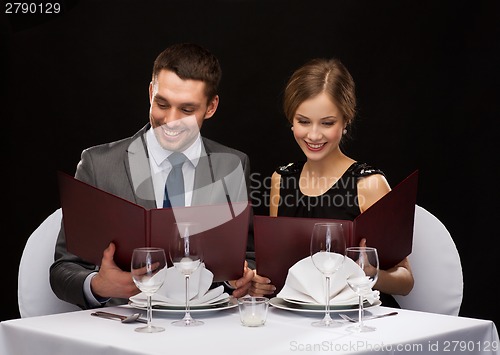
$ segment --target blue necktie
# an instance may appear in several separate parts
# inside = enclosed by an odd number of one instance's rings
[[[184,206],[185,204],[184,178],[183,176],[182,167],[187,158],[184,154],[177,152],[173,152],[168,158],[168,159],[172,165],[172,169],[169,174],[166,181],[165,188],[165,193],[164,198],[163,207],[173,207]]]

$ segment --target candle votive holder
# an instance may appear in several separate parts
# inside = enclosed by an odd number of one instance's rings
[[[240,318],[242,325],[250,327],[254,327],[263,326],[266,321],[269,304],[269,299],[265,297],[257,297],[245,296],[238,299],[238,306],[239,310]]]

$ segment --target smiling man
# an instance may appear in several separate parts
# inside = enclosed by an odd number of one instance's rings
[[[194,44],[184,43],[170,46],[157,57],[154,63],[149,92],[150,104],[149,123],[133,136],[122,140],[89,148],[83,152],[74,177],[98,188],[148,208],[218,204],[247,201],[250,169],[248,156],[239,151],[202,137],[200,131],[204,121],[214,115],[219,104],[218,87],[221,76],[221,69],[217,58],[206,49]],[[61,228],[55,252],[55,261],[50,270],[50,280],[53,291],[61,299],[85,309],[127,303],[129,297],[139,293],[129,272],[121,270],[113,261],[115,246],[112,242],[104,252],[100,268],[67,252],[64,228]],[[239,280],[228,280],[235,297],[246,295],[254,272],[245,265],[243,275]]]

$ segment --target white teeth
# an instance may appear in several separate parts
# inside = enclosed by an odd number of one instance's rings
[[[325,143],[317,144],[308,143],[306,142],[307,145],[314,149],[318,149],[322,147]]]
[[[168,136],[172,136],[173,137],[177,136],[183,131],[173,131],[165,129],[163,129],[164,133]]]

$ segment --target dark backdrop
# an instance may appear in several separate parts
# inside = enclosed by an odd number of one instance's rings
[[[219,111],[203,127],[203,135],[249,153],[255,177],[254,184],[264,194],[265,188],[259,187],[278,165],[299,159],[303,156],[293,139],[281,109],[282,89],[291,72],[310,58],[337,56],[349,68],[357,84],[359,113],[344,150],[350,157],[368,162],[384,170],[393,186],[414,170],[421,170],[417,203],[435,215],[446,225],[454,239],[461,257],[464,275],[464,294],[461,316],[500,320],[491,282],[481,283],[480,274],[492,279],[491,270],[498,270],[497,244],[498,190],[494,182],[499,173],[494,120],[498,119],[499,8],[497,1],[463,1],[249,0],[222,0],[78,1],[62,0],[62,13],[58,15],[5,15],[2,9],[1,66],[2,103],[0,107],[5,140],[2,173],[6,195],[3,229],[3,299],[0,320],[18,317],[17,300],[17,268],[25,242],[33,230],[59,206],[55,171],[60,170],[73,174],[83,148],[132,135],[148,121],[148,87],[153,60],[159,52],[173,42],[193,41],[209,48],[219,57],[223,70]],[[256,205],[256,214],[267,214],[266,204]]]

